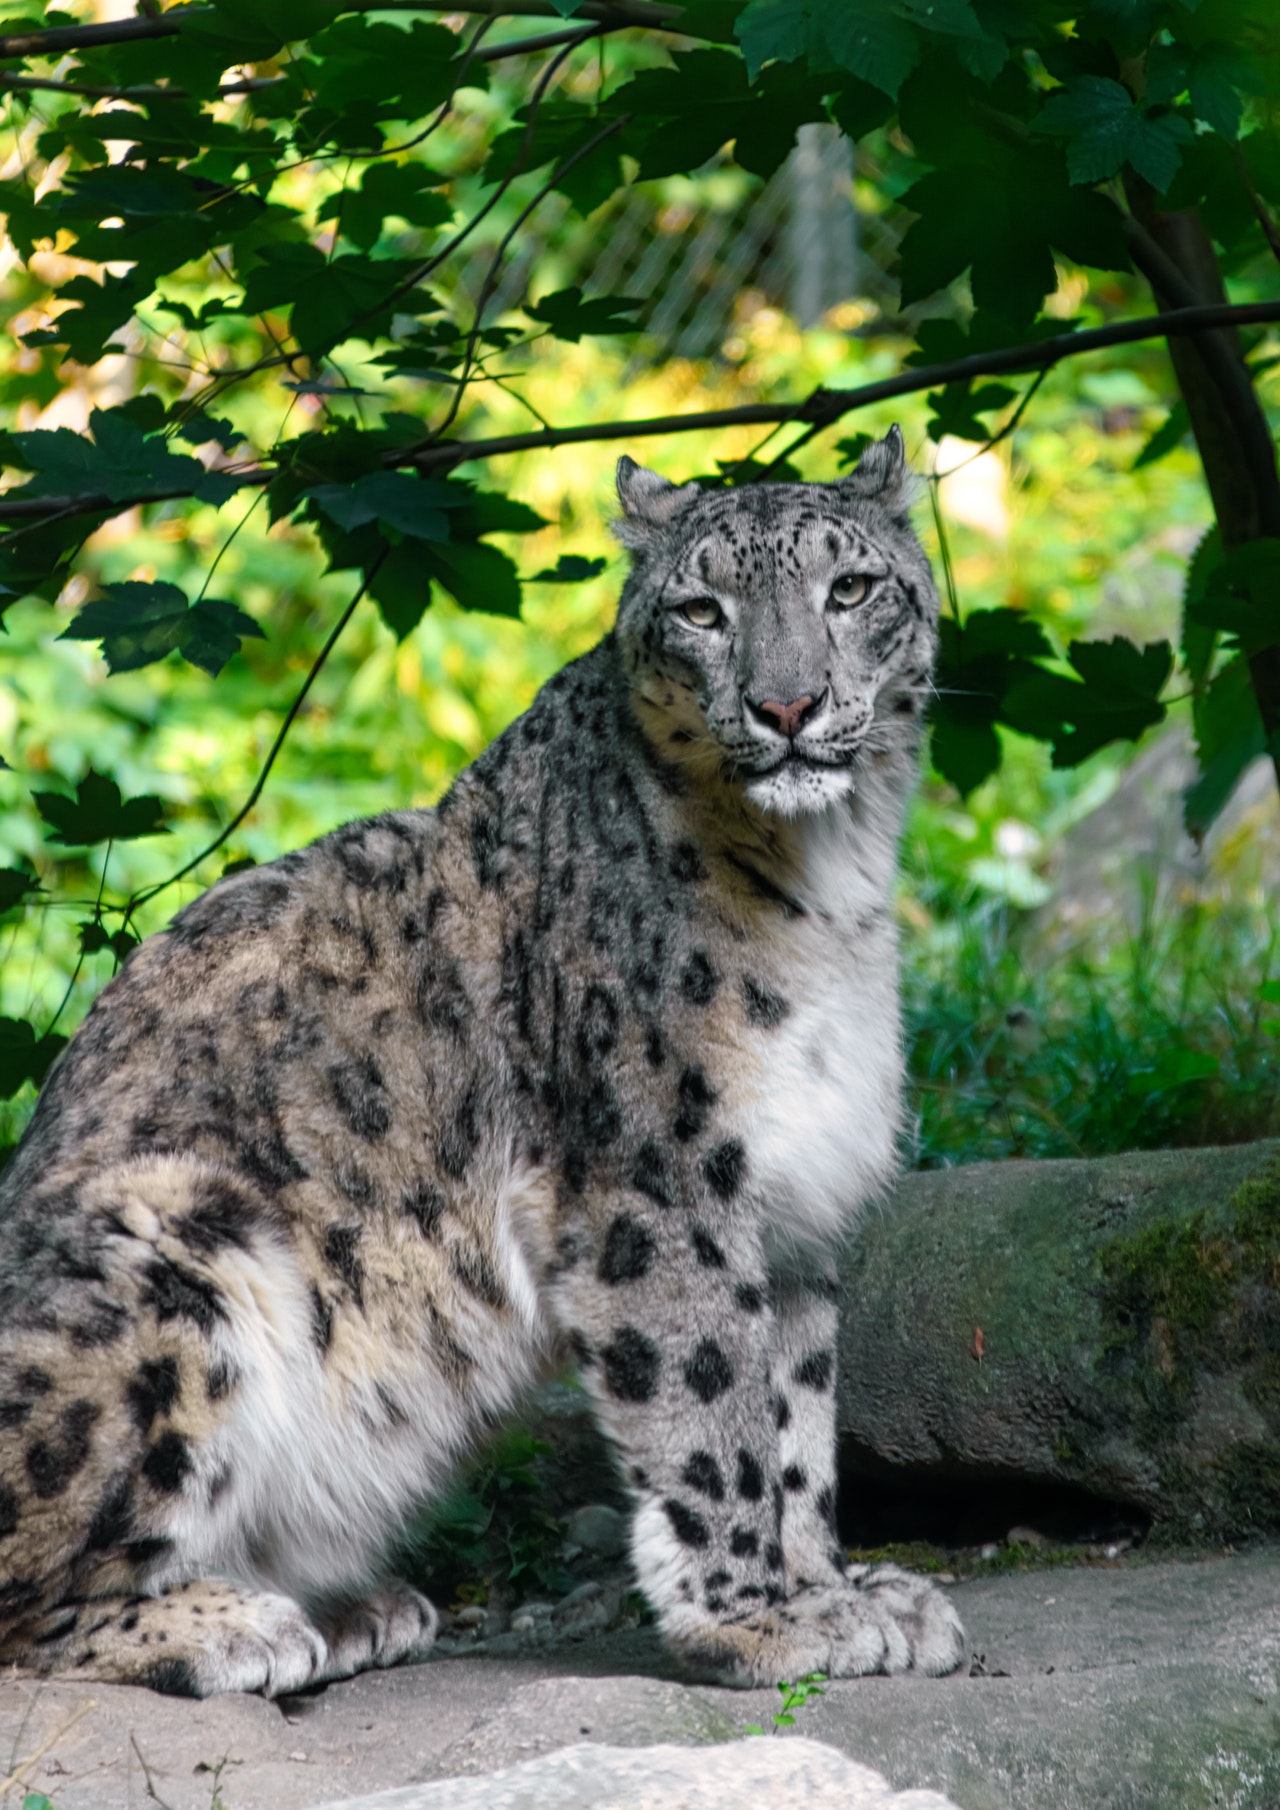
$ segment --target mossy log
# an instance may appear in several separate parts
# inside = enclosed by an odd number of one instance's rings
[[[903,1483],[1021,1479],[1074,1488],[1145,1511],[1156,1533],[1178,1540],[1228,1541],[1280,1527],[1280,1142],[1237,1147],[1133,1154],[1091,1161],[1010,1162],[907,1175],[886,1209],[869,1217],[844,1257],[838,1390],[845,1455]]]

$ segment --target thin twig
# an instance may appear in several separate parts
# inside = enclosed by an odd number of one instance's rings
[[[946,528],[939,501],[937,479],[934,473],[928,482],[928,493],[935,529],[937,534],[944,577],[944,586],[957,630],[963,632],[963,623]]]
[[[251,812],[261,795],[290,730],[323,666],[387,557],[391,547],[384,545],[383,550],[366,570],[359,586],[324,643],[287,712],[254,786],[238,812],[211,843],[168,878],[131,897],[125,912],[125,925],[135,911],[191,872],[222,845]]]
[[[137,1742],[134,1732],[131,1729],[129,1737],[133,1751],[143,1771],[147,1796],[164,1810],[173,1810],[172,1806],[160,1796],[155,1787],[151,1770]]]
[[[522,139],[508,174],[498,185],[493,194],[444,248],[418,266],[377,303],[355,316],[349,325],[354,327],[380,313],[401,296],[416,288],[436,269],[446,262],[505,195],[524,169],[534,137],[539,110],[550,84],[578,43],[587,41],[596,35],[594,28],[580,33],[550,61],[540,75],[529,105],[529,114]]]
[[[505,254],[516,234],[536,209],[570,170],[628,123],[631,115],[621,115],[596,132],[586,143],[556,166],[552,174],[519,214],[499,243],[488,268],[474,312],[473,322],[464,352],[462,370],[453,399],[441,424],[429,437],[433,443],[446,431],[456,417],[474,361],[476,344],[482,330],[484,310],[493,293]]]
[[[4,1796],[13,1786],[22,1782],[41,1758],[47,1753],[86,1715],[98,1707],[97,1700],[90,1699],[77,1707],[31,1755],[0,1781],[0,1797]]]
[[[1019,400],[1008,420],[970,453],[944,471],[934,470],[932,477],[935,482],[940,482],[964,469],[998,445],[1016,430],[1031,402],[1048,375],[1050,367],[1045,367],[1035,377]]]

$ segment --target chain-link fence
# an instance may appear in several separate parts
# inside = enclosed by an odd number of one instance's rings
[[[591,294],[636,297],[647,359],[714,357],[734,328],[735,311],[744,292],[785,311],[803,326],[814,325],[833,307],[856,297],[891,310],[897,289],[889,275],[903,229],[893,214],[860,213],[855,204],[853,148],[833,126],[805,125],[788,160],[767,183],[754,183],[729,167],[708,169],[692,180],[636,185],[584,222],[575,221],[567,202],[553,194],[539,211],[535,233],[526,235],[503,271],[485,315],[492,320],[521,302],[534,268],[552,259],[562,281]],[[493,253],[479,248],[463,286],[477,290]]]

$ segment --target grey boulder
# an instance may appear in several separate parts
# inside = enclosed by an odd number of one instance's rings
[[[322,1810],[725,1810],[729,1804],[768,1805],[770,1810],[958,1810],[952,1800],[928,1789],[895,1792],[881,1774],[852,1761],[833,1748],[801,1737],[781,1741],[762,1738],[692,1749],[666,1744],[640,1749],[581,1743],[531,1761],[477,1777],[455,1778],[343,1801]]]

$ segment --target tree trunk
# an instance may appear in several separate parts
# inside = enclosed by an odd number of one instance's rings
[[[1260,537],[1280,538],[1280,481],[1270,429],[1234,332],[1222,331],[1170,339],[1166,343],[1197,444],[1224,547],[1228,550]],[[1215,249],[1197,209],[1161,212],[1155,192],[1136,176],[1125,183],[1131,211],[1129,249],[1163,309],[1227,300]],[[1277,644],[1249,655],[1249,671],[1267,743],[1280,786],[1280,614],[1277,610]]]

